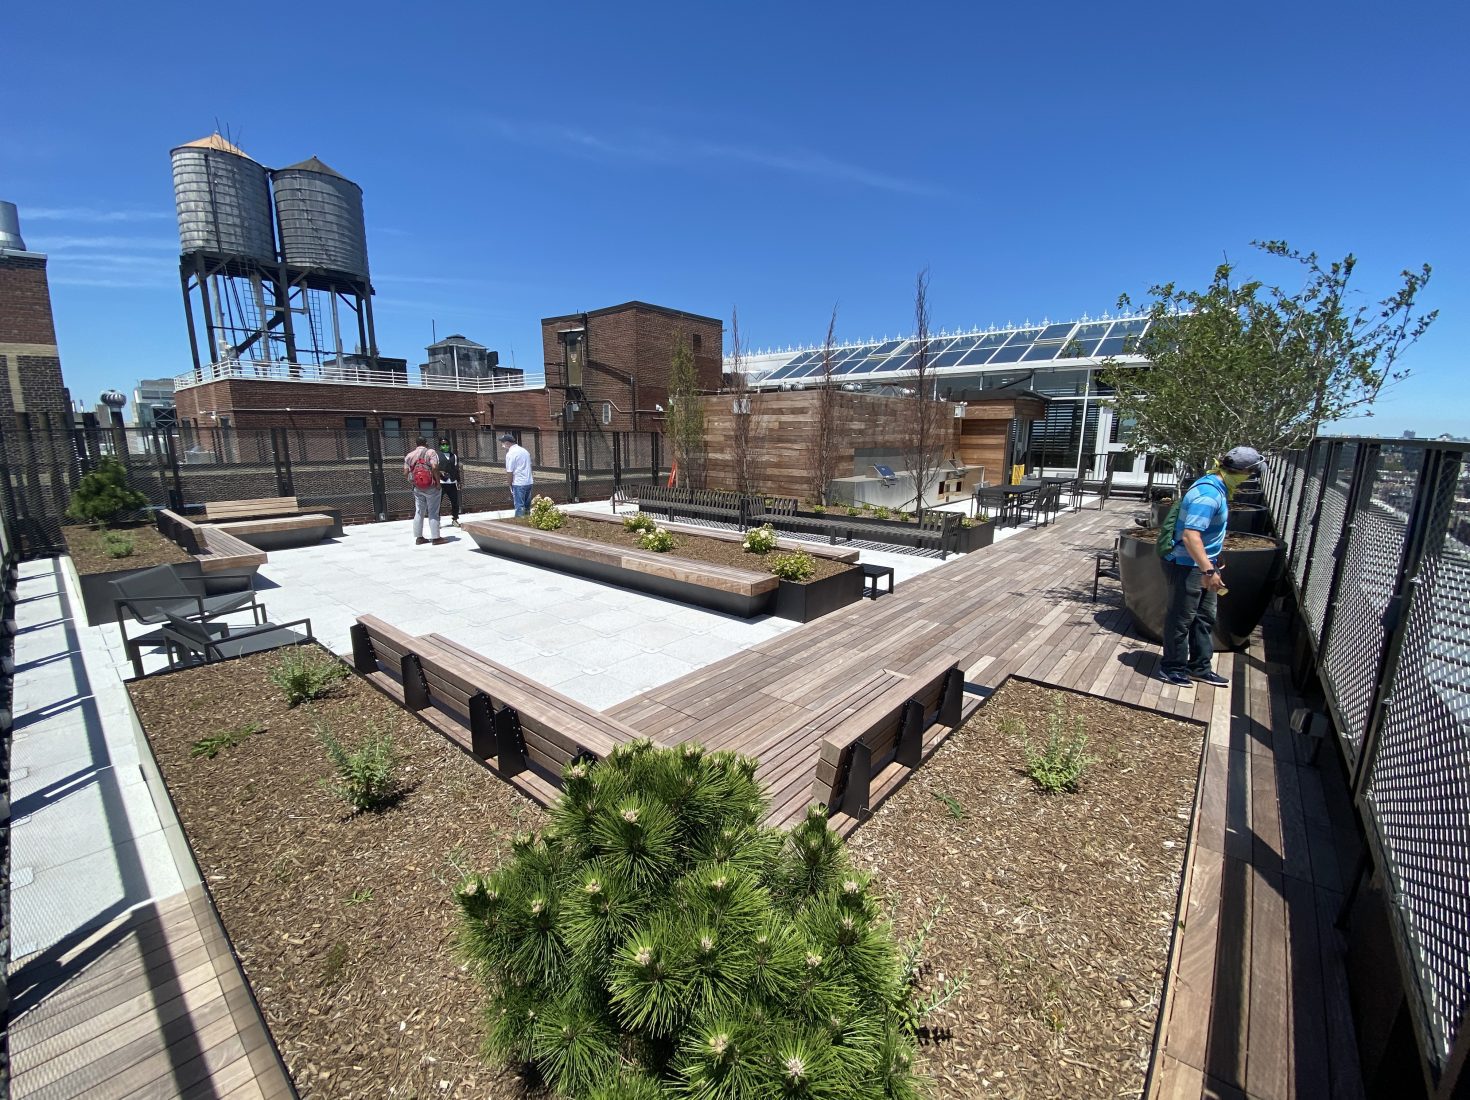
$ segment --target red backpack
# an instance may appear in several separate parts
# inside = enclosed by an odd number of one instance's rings
[[[426,448],[420,448],[410,466],[410,474],[412,483],[416,488],[425,490],[433,487],[436,481],[434,470],[427,457],[428,453]]]

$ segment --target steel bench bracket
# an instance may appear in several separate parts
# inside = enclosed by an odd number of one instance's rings
[[[360,623],[355,623],[349,628],[352,646],[353,664],[356,671],[365,675],[371,674],[377,670],[377,659],[367,627]]]
[[[527,770],[523,733],[518,713],[515,709],[507,705],[500,708],[495,714],[495,728],[497,769],[501,775],[509,777]]]
[[[496,727],[493,701],[485,692],[479,691],[469,697],[468,704],[472,754],[483,762],[497,754]]]

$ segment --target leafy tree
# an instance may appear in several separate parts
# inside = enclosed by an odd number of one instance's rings
[[[686,337],[680,333],[674,347],[669,380],[669,407],[666,415],[665,434],[678,467],[681,483],[698,488],[703,487],[705,436],[703,407],[700,400],[697,368],[692,349]]]
[[[95,469],[82,477],[71,497],[66,513],[68,517],[100,527],[109,526],[123,518],[148,506],[148,498],[141,492],[127,486],[127,471],[124,465],[113,456],[104,456],[99,460]]]
[[[459,887],[464,954],[489,987],[486,1052],[497,1060],[532,1064],[563,1095],[613,1100],[685,1097],[706,1100],[882,1100],[914,1097],[911,982],[868,875],[850,868],[844,847],[819,807],[788,834],[760,826],[767,809],[751,758],[690,745],[661,750],[644,741],[621,747],[603,763],[574,763],[564,771],[564,788],[545,833],[516,836],[511,858],[492,874],[472,876]]]
[[[1102,381],[1115,388],[1117,416],[1134,421],[1138,446],[1175,462],[1192,474],[1200,473],[1232,446],[1245,443],[1267,453],[1305,444],[1325,425],[1348,416],[1367,414],[1384,388],[1406,376],[1397,359],[1434,321],[1438,311],[1414,315],[1415,300],[1430,277],[1431,267],[1402,271],[1403,286],[1381,301],[1352,303],[1349,286],[1357,262],[1353,255],[1323,267],[1316,254],[1296,251],[1283,241],[1254,242],[1265,253],[1300,264],[1307,278],[1295,293],[1259,281],[1233,282],[1234,265],[1221,264],[1205,291],[1179,290],[1172,282],[1151,287],[1150,327],[1130,348],[1148,359],[1151,366],[1137,369],[1106,360]]]

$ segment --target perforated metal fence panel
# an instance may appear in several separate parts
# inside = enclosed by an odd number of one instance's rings
[[[1324,443],[1312,448],[1307,464],[1305,480],[1297,514],[1288,537],[1290,554],[1290,573],[1299,587],[1304,581],[1312,545],[1315,515],[1323,484],[1323,474],[1326,464],[1328,448]]]
[[[1375,449],[1365,473],[1368,480],[1352,518],[1352,531],[1345,547],[1341,578],[1337,589],[1330,629],[1323,653],[1324,687],[1334,704],[1339,734],[1350,762],[1357,762],[1385,647],[1385,617],[1399,581],[1408,530],[1409,515],[1423,458],[1422,450],[1397,446],[1387,446]]]
[[[1356,443],[1348,442],[1330,446],[1325,464],[1322,496],[1311,553],[1312,557],[1306,576],[1304,599],[1304,612],[1314,638],[1320,642],[1327,615],[1327,605],[1336,569],[1336,554],[1347,517],[1347,509],[1358,448]]]
[[[1441,1063],[1448,1056],[1470,1001],[1470,502],[1456,495],[1464,473],[1454,457],[1422,490],[1435,494],[1423,512],[1425,542],[1422,561],[1413,579],[1411,599],[1378,742],[1372,746],[1364,798],[1371,833],[1377,842],[1390,884],[1400,938],[1410,957],[1410,993],[1416,1000],[1432,1058]]]

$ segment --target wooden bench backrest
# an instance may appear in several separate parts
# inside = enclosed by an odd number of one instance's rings
[[[962,677],[951,658],[941,658],[920,668],[879,697],[842,720],[822,741],[811,800],[836,810],[848,787],[856,784],[866,802],[866,792],[873,773],[892,752],[907,766],[917,766],[919,744],[903,743],[905,718],[911,703],[918,708],[918,730],[909,730],[907,736],[922,738],[923,731],[933,724],[958,725]],[[867,774],[857,774],[865,760],[868,768]]]
[[[205,504],[205,514],[208,521],[249,518],[299,510],[297,498],[293,496],[276,497],[234,501],[210,502]]]
[[[160,509],[155,514],[156,524],[161,534],[175,542],[189,554],[198,554],[204,552],[202,530],[197,523],[169,509]]]

